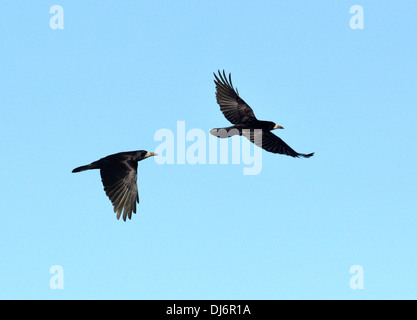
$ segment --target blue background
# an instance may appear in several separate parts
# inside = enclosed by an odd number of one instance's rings
[[[413,299],[417,298],[417,203],[416,199],[417,79],[417,3],[413,1],[229,1],[60,1],[56,3],[50,1],[2,1],[0,5],[0,103],[1,107],[0,130],[1,151],[0,299]],[[186,164],[158,165],[152,158],[139,163],[138,187],[141,202],[131,222],[118,221],[102,188],[98,170],[72,175],[71,169],[116,152],[142,149],[153,151],[160,143],[153,139],[155,131],[166,128],[176,132],[177,121],[185,121],[187,131],[194,128],[204,130],[229,125],[217,106],[212,72],[223,68],[232,74],[233,82],[259,119],[272,120],[286,128],[276,133],[300,153],[316,152],[312,159],[299,159],[263,152],[262,172],[255,176],[243,176],[244,164],[212,165]],[[57,3],[64,8],[64,30],[51,30],[49,8]],[[350,29],[350,7],[358,4],[364,8],[364,30]],[[49,285],[52,265],[62,265],[64,272],[64,290],[52,290]],[[352,265],[361,265],[364,271],[364,290],[354,290],[349,286]]]

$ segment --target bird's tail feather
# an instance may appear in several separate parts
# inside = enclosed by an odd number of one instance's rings
[[[215,128],[210,130],[210,134],[219,138],[228,138],[235,135],[241,135],[241,133],[236,127],[232,126],[233,127],[219,128]]]
[[[91,164],[78,167],[72,170],[73,173],[80,172],[92,169],[98,169],[99,167],[97,162],[95,162],[91,163]]]

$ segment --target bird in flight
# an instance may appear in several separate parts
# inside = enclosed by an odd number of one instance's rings
[[[139,203],[139,198],[137,184],[137,172],[138,162],[152,156],[156,156],[157,154],[143,150],[137,151],[123,152],[110,155],[86,165],[75,168],[72,172],[74,173],[92,169],[100,169],[100,173],[105,192],[109,198],[113,205],[115,214],[117,212],[117,219],[119,219],[123,211],[123,219],[125,222],[127,217],[131,220],[132,212],[136,213],[136,202]]]
[[[308,158],[314,155],[314,153],[306,154],[302,154],[295,151],[281,139],[271,132],[271,130],[278,129],[283,129],[283,127],[270,121],[261,121],[256,118],[252,109],[239,95],[238,91],[234,89],[232,82],[230,72],[228,79],[223,69],[223,74],[218,70],[218,76],[214,73],[216,89],[216,99],[225,118],[233,124],[233,126],[222,128],[215,128],[210,131],[211,134],[220,138],[227,138],[236,135],[244,136],[256,145],[271,153],[275,153],[282,154],[294,157],[303,157]]]

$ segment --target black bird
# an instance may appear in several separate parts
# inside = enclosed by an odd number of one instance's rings
[[[251,142],[269,152],[287,155],[294,157],[303,157],[308,158],[314,155],[314,153],[306,154],[302,154],[295,151],[282,140],[271,132],[271,130],[278,129],[283,129],[283,127],[272,122],[268,121],[261,121],[256,118],[252,109],[239,95],[238,91],[234,89],[231,78],[230,72],[228,80],[223,69],[223,76],[219,70],[217,76],[214,72],[216,89],[216,98],[223,115],[234,125],[226,128],[215,128],[210,131],[211,134],[220,138],[227,138],[236,135],[242,135],[249,139]]]
[[[117,219],[119,219],[123,211],[123,220],[126,221],[126,216],[131,220],[132,212],[136,213],[136,202],[139,203],[139,198],[137,184],[137,172],[138,162],[151,156],[156,156],[157,154],[143,150],[137,151],[123,152],[107,156],[88,165],[77,167],[72,172],[74,173],[92,169],[100,169],[100,172],[105,192],[113,204],[115,214],[117,211]]]

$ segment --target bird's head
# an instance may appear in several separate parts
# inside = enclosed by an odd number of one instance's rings
[[[271,130],[278,129],[283,129],[285,128],[281,126],[274,123],[272,123],[272,127]]]
[[[158,154],[151,152],[149,152],[145,150],[141,150],[140,152],[139,150],[139,161],[142,160],[143,160],[149,157],[154,156],[158,156]]]

